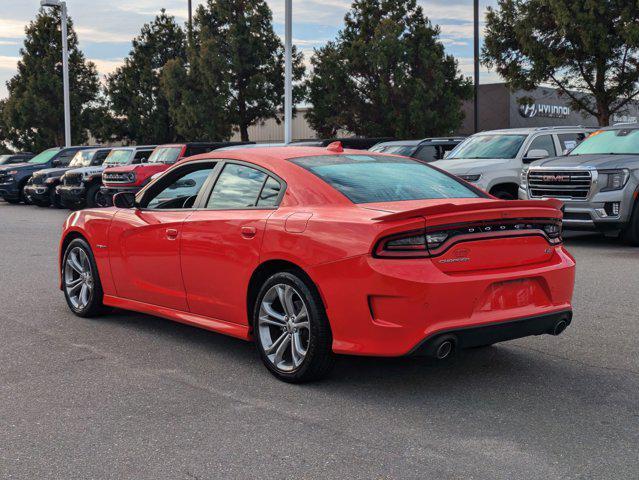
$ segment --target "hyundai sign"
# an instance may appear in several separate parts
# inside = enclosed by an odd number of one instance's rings
[[[541,117],[552,118],[566,118],[571,112],[570,108],[566,106],[558,105],[532,103],[530,104],[523,104],[519,106],[519,112],[522,117],[527,118]]]

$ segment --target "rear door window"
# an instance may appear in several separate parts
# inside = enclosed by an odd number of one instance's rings
[[[565,154],[569,152],[573,149],[586,138],[586,134],[581,132],[577,133],[573,133],[559,134],[558,137],[560,145],[562,150],[562,154]]]
[[[213,209],[242,209],[251,208],[257,206],[267,206],[271,198],[268,193],[275,187],[271,184],[265,193],[264,188],[269,178],[267,174],[254,168],[239,164],[227,163],[224,167],[217,180],[207,203],[206,208]],[[262,204],[258,205],[261,200]]]
[[[428,162],[436,160],[439,158],[439,153],[436,145],[427,145],[420,147],[417,151],[413,156],[418,159],[424,161]]]
[[[542,135],[537,137],[533,140],[528,148],[527,152],[534,150],[542,149],[547,151],[549,156],[556,156],[556,150],[553,137],[552,135]]]

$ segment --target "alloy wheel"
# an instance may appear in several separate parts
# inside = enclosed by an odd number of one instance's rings
[[[74,247],[67,256],[64,268],[64,281],[65,291],[70,302],[74,309],[80,311],[85,309],[89,304],[94,288],[94,280],[90,260],[85,250],[79,247]]]
[[[310,342],[310,329],[308,309],[301,294],[292,286],[283,283],[275,285],[268,290],[261,301],[258,322],[260,344],[266,356],[276,369],[285,372],[291,372],[300,367],[306,357]]]

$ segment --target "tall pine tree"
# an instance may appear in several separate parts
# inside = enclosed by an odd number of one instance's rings
[[[184,61],[186,53],[185,33],[172,16],[167,15],[163,8],[160,14],[150,23],[144,25],[139,36],[133,40],[132,49],[121,67],[108,77],[106,90],[110,101],[110,107],[120,121],[121,136],[130,141],[153,144],[175,141],[181,138],[169,113],[169,104],[160,86],[160,72],[167,62],[174,59]]]
[[[455,58],[445,54],[443,45],[438,40],[439,28],[431,24],[414,0],[355,0],[345,18],[345,25],[336,40],[317,50],[312,61],[314,69],[308,82],[310,103],[314,106],[307,116],[312,126],[326,136],[343,129],[364,136],[392,136],[400,138],[415,138],[452,133],[463,122],[462,101],[471,95],[470,82],[461,76]]]
[[[172,111],[184,124],[182,132],[190,122],[204,123],[207,119],[188,117],[204,109],[224,109],[224,118],[218,118],[219,125],[218,134],[221,139],[228,136],[224,123],[230,124],[239,130],[242,140],[249,140],[248,127],[270,118],[277,118],[283,104],[284,84],[284,49],[281,41],[272,28],[272,13],[265,0],[208,0],[206,4],[199,7],[194,18],[193,43],[189,56],[188,64],[179,66],[175,61],[166,72],[165,89],[168,97],[172,99]],[[300,81],[304,74],[302,54],[294,51],[294,79]],[[300,99],[303,93],[303,86],[297,85],[294,94],[295,98]],[[194,95],[181,91],[187,85],[199,94]],[[197,130],[207,129],[206,125],[198,125]]]
[[[26,27],[26,36],[18,65],[18,73],[7,82],[8,96],[2,108],[3,139],[18,149],[38,152],[49,147],[64,145],[64,120],[62,66],[62,42],[59,28],[61,20],[59,10],[49,11],[40,10],[35,19]],[[69,69],[72,142],[76,145],[87,140],[87,131],[94,127],[95,110],[99,105],[99,84],[98,75],[94,64],[85,60],[83,53],[78,49],[78,40],[73,28],[72,22],[69,18],[68,25]]]

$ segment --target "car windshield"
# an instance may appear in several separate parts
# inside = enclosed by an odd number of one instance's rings
[[[324,155],[318,156],[296,158],[291,161],[316,175],[355,203],[389,202],[407,200],[458,198],[476,198],[480,195],[452,177],[422,163],[411,159],[377,155]]]
[[[639,155],[639,128],[631,129],[609,130],[595,132],[571,151],[569,156],[593,154],[635,154]]]
[[[133,155],[134,151],[131,149],[113,149],[105,159],[104,164],[128,164]]]
[[[38,164],[42,164],[46,163],[61,150],[57,148],[53,148],[44,151],[32,158],[28,163]]]
[[[496,134],[481,134],[470,137],[453,149],[447,159],[514,159],[527,137],[526,135]]]
[[[149,158],[148,163],[174,163],[178,160],[182,147],[157,147],[152,153]]]
[[[405,156],[411,156],[415,151],[417,147],[416,146],[398,145],[388,145],[386,146],[382,146],[378,148],[374,147],[371,151],[383,153],[393,154]]]
[[[69,167],[83,167],[91,165],[91,161],[94,155],[95,151],[91,150],[81,150],[76,153],[70,163],[69,162]]]

